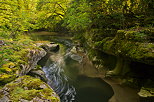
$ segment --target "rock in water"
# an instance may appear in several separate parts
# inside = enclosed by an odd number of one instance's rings
[[[36,44],[37,46],[42,48],[48,52],[57,52],[58,51],[60,47],[59,44],[49,43],[38,43]]]
[[[4,45],[4,41],[2,40],[0,40],[0,46],[3,45]]]
[[[74,60],[80,62],[78,63],[82,62],[82,57],[78,55],[72,54],[69,56]]]

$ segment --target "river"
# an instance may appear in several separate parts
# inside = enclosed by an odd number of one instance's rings
[[[32,35],[36,35],[32,37],[35,40],[46,40],[57,43],[60,45],[60,50],[56,52],[54,52],[48,53],[44,59],[42,59],[41,63],[44,73],[45,71],[46,76],[48,79],[48,84],[54,89],[56,93],[60,96],[61,102],[138,102],[138,97],[134,95],[136,95],[136,92],[130,88],[126,87],[121,87],[118,82],[118,84],[112,80],[105,79],[105,81],[104,81],[102,73],[95,68],[88,58],[84,52],[80,53],[73,53],[72,50],[74,47],[72,40],[70,40],[70,37],[62,36],[55,33],[42,32],[39,32]],[[128,96],[123,96],[123,94],[127,95]],[[133,94],[133,95],[129,95],[129,94]],[[124,92],[127,91],[129,92]],[[124,98],[127,97],[129,98]]]

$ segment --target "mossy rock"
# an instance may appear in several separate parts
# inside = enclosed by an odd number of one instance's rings
[[[148,98],[146,99],[150,98],[154,100],[154,88],[148,88],[142,87],[138,93],[138,95],[139,95],[141,99],[145,99]]]
[[[0,101],[4,102],[13,101],[11,102],[28,101],[33,101],[37,102],[39,101],[44,102],[42,101],[55,102],[60,102],[60,100],[58,96],[56,94],[47,84],[43,82],[39,79],[29,76],[22,76],[18,78],[17,78],[20,74],[21,73],[25,73],[21,75],[25,75],[26,74],[37,65],[38,60],[39,60],[47,53],[42,49],[33,44],[34,43],[30,40],[24,39],[26,40],[12,41],[5,41],[6,45],[1,47],[1,54],[0,58],[4,62],[0,63]],[[28,68],[29,69],[24,69],[24,68]]]
[[[40,48],[35,45],[34,44],[32,40],[28,39],[24,39],[17,41],[8,41],[4,39],[4,41],[6,44],[6,45],[1,47],[0,54],[0,81],[3,85],[15,79],[16,77],[17,76],[22,73],[22,76],[24,73],[24,75],[28,73],[30,70],[34,68],[38,61],[39,60],[46,54],[44,50]]]
[[[58,96],[47,84],[43,82],[39,79],[29,76],[26,75],[18,78],[14,81],[5,85],[0,91],[0,100],[3,100],[3,102],[9,101],[18,102],[22,100],[33,101],[44,100],[45,102],[45,100],[49,102],[60,102],[60,100]]]
[[[140,98],[140,102],[148,102],[146,101],[150,102],[153,102],[154,100],[154,85],[153,87],[154,83],[152,80],[148,79],[144,84],[144,86],[143,84],[139,92],[138,93],[138,94]]]
[[[110,54],[115,56],[119,56],[119,55],[134,61],[140,62],[152,65],[154,65],[154,43],[148,42],[148,39],[147,41],[149,35],[145,33],[147,35],[145,36],[136,35],[139,37],[135,37],[137,36],[133,34],[137,34],[141,32],[141,31],[137,32],[139,31],[131,31],[119,30],[114,38],[110,39],[110,37],[106,38],[105,38],[101,41],[99,43],[95,43],[96,48],[103,51],[108,54]],[[141,30],[144,31],[146,30]],[[152,34],[152,29],[151,32]]]

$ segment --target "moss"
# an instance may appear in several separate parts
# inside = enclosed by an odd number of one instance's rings
[[[10,82],[16,78],[16,74],[10,74],[2,73],[4,74],[0,74],[0,81],[1,83],[0,84],[2,85],[7,83]]]
[[[40,86],[42,82],[41,83],[40,79],[32,79],[28,78],[31,80],[24,79],[23,82],[22,87],[27,87],[29,89],[36,89],[40,87],[38,86]]]
[[[24,39],[16,41],[11,41],[3,39],[3,41],[4,41],[6,45],[2,46],[1,45],[0,54],[1,54],[0,57],[0,80],[2,84],[3,82],[3,84],[13,80],[16,78],[13,76],[17,76],[16,73],[17,71],[21,70],[20,67],[21,64],[25,65],[28,64],[29,59],[31,59],[27,56],[29,52],[29,51],[35,49],[35,50],[40,49],[35,46],[34,45],[32,40],[28,39]]]
[[[34,43],[51,43],[48,41],[34,41]]]
[[[38,96],[41,97],[41,95],[39,93],[42,91],[34,89],[30,90],[24,90],[23,88],[17,87],[15,88],[14,89],[11,93],[11,100],[13,100],[15,102],[19,102],[21,98],[22,99],[29,100],[29,101],[33,99],[33,98],[37,96],[38,98]]]
[[[8,73],[12,72],[12,69],[7,67],[4,67],[0,69],[1,72],[4,72]]]
[[[105,37],[98,41],[87,40],[88,42],[87,44],[89,45],[90,49],[88,49],[91,58],[95,57],[97,58],[98,56],[105,57],[101,55],[97,55],[95,54],[99,51],[95,51],[97,50],[101,51],[109,55],[112,55],[117,57],[120,56],[125,60],[123,61],[122,61],[118,64],[114,66],[115,68],[116,69],[112,70],[113,74],[115,74],[119,73],[124,75],[125,74],[129,71],[129,62],[131,61],[135,61],[151,65],[154,65],[154,46],[153,42],[154,36],[154,28],[142,28],[144,27],[140,28],[123,30],[118,30],[115,37]],[[93,63],[96,63],[96,65],[99,65],[98,59]],[[86,38],[94,39],[96,38],[89,38],[92,37],[97,37],[95,36],[90,36]],[[104,60],[104,58],[100,58],[100,60]],[[104,65],[105,60],[103,63],[100,63]],[[112,63],[111,61],[110,63]]]
[[[1,74],[0,72],[1,75],[3,71],[5,73],[11,73],[16,70],[15,65],[13,62],[9,62],[7,63],[2,65],[2,69],[1,67],[0,69]]]
[[[11,62],[5,64],[1,67],[6,67],[11,68],[15,67],[15,63]]]
[[[134,41],[139,42],[145,42],[147,40],[147,36],[144,32],[140,31],[125,31],[125,34],[126,40]]]
[[[132,34],[138,34],[138,31],[127,31],[119,30],[115,38],[111,39],[106,39],[106,38],[101,41],[101,47],[98,49],[102,50],[107,53],[110,54],[117,56],[121,55],[121,56],[129,58],[135,61],[137,61],[142,62],[148,64],[152,64],[153,66],[154,62],[153,63],[154,56],[153,52],[154,46],[154,44],[152,43],[142,42],[140,41],[145,39],[139,38],[141,40],[130,40],[131,37],[129,36]],[[139,35],[138,35],[138,36],[142,37]]]
[[[17,44],[18,45],[25,45],[23,46],[27,45],[30,46],[28,45],[33,45],[33,41],[30,39],[22,39],[18,41]]]
[[[0,85],[0,91],[3,87],[3,85]],[[0,95],[0,97],[1,97],[1,96]]]
[[[40,49],[34,45],[34,42],[29,39],[24,39],[16,41],[8,41],[4,39],[6,41],[4,41],[6,45],[1,47],[0,51],[1,55],[1,60],[4,62],[0,63],[0,84],[1,86],[5,85],[3,91],[7,87],[9,93],[9,97],[11,101],[15,102],[19,102],[21,100],[19,99],[31,100],[35,98],[35,97],[39,97],[41,99],[48,99],[53,102],[58,102],[60,101],[58,97],[53,91],[47,84],[43,82],[39,79],[28,76],[23,76],[16,79],[16,76],[18,76],[20,70],[21,70],[20,66],[21,64],[26,65],[31,59],[31,55],[29,55],[29,53],[31,50],[35,50],[35,54],[38,54]],[[6,96],[1,91],[0,92],[0,97]],[[10,82],[12,83],[9,83]]]
[[[42,99],[48,99],[52,102],[59,102],[59,100],[58,96],[54,96],[56,95],[54,94],[52,89],[45,83],[43,82],[39,79],[31,77],[26,75],[26,76],[19,77],[19,78],[12,82],[4,86],[7,87],[9,89],[9,93],[11,101],[15,102],[19,102],[21,98],[22,99],[29,100],[29,101],[35,98],[35,97],[39,97],[40,99],[44,98]],[[42,84],[45,87],[41,87]]]

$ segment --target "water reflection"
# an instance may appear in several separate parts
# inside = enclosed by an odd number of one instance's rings
[[[102,79],[98,78],[92,78],[84,76],[79,76],[76,81],[77,83],[76,88],[77,94],[76,98],[77,102],[108,102],[108,100],[112,97],[113,93],[113,91],[111,87],[105,82]]]

